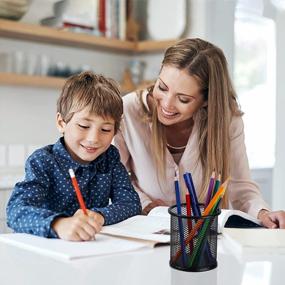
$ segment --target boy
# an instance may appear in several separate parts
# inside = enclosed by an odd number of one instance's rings
[[[47,237],[58,237],[66,240],[77,241],[85,241],[94,239],[96,234],[101,230],[102,226],[119,222],[141,212],[141,207],[138,196],[131,185],[127,172],[121,163],[118,151],[111,143],[113,137],[118,130],[123,111],[122,101],[117,84],[113,80],[88,72],[70,77],[65,84],[57,103],[57,114],[56,119],[58,131],[63,135],[54,145],[49,145],[35,151],[27,160],[25,169],[26,173],[24,180],[16,184],[7,206],[7,225],[17,232],[22,232]],[[80,209],[69,174],[69,168],[74,170],[87,209],[87,215]],[[113,204],[108,204],[110,198]]]

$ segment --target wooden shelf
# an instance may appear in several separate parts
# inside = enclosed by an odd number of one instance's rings
[[[42,26],[1,19],[0,22],[0,37],[3,37],[15,39],[60,45],[79,48],[98,49],[111,50],[121,52],[130,52],[134,53],[139,52],[148,52],[163,51],[169,46],[175,43],[178,40],[154,41],[142,41],[138,42],[124,41],[116,39],[110,39],[103,37],[98,37],[81,33],[76,33],[63,30],[58,30],[53,28]]]
[[[38,76],[12,73],[0,73],[0,85],[15,86],[28,86],[32,87],[49,88],[61,89],[65,81],[65,79],[56,77]]]
[[[21,74],[11,73],[0,72],[0,86],[18,86],[37,87],[42,88],[61,89],[63,86],[66,80],[66,78],[53,77],[47,76],[41,76]],[[138,88],[140,89],[145,88],[154,83],[154,81],[143,81],[137,86],[128,86],[121,83],[122,93],[124,94],[133,91]]]

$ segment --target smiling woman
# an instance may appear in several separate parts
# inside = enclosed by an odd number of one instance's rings
[[[200,87],[196,79],[188,74],[185,70],[180,70],[170,65],[167,65],[162,67],[159,77],[154,86],[153,93],[153,97],[156,103],[157,113],[158,120],[165,126],[166,142],[167,146],[170,148],[170,152],[177,152],[180,148],[185,149],[193,127],[193,116],[202,106],[206,106],[207,103],[200,92]],[[172,136],[175,131],[176,136]],[[179,160],[175,162],[179,165]]]
[[[155,84],[147,89],[124,96],[124,115],[121,129],[115,137],[114,144],[119,148],[122,161],[130,172],[133,184],[140,197],[145,215],[153,208],[160,205],[175,205],[174,177],[176,168],[180,173],[181,200],[185,202],[186,187],[183,178],[183,173],[191,171],[200,204],[205,201],[208,184],[213,170],[219,170],[222,182],[230,176],[231,180],[227,193],[223,201],[223,206],[241,210],[261,219],[266,227],[285,227],[285,215],[283,211],[271,212],[261,196],[258,186],[251,181],[244,141],[244,134],[243,123],[235,92],[230,79],[226,59],[221,49],[206,41],[199,39],[185,39],[166,49],[159,76]]]
[[[206,102],[200,92],[200,87],[196,79],[188,74],[186,70],[180,70],[175,67],[166,65],[162,67],[159,77],[154,86],[153,93],[153,97],[156,102],[157,112],[159,121],[166,126],[175,124],[180,122],[184,122],[184,127],[189,128],[189,121],[192,121],[193,114],[199,110],[203,105],[206,106]]]

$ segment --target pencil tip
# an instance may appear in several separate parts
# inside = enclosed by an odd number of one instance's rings
[[[228,184],[230,181],[231,177],[229,177],[224,181],[223,186],[225,188],[227,188]]]

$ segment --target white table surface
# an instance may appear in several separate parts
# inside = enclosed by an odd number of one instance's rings
[[[151,249],[146,248],[133,252],[97,257],[87,258],[69,261],[61,261],[9,245],[0,242],[0,284],[3,285],[33,285],[37,284],[44,285],[60,284],[77,285],[114,284],[131,285],[138,285],[142,284],[147,285],[174,285],[195,284],[193,285],[206,284],[216,285],[226,284],[235,285],[239,284],[244,285],[267,285],[284,284],[284,280],[282,281],[285,271],[285,255],[278,255],[264,256],[258,255],[241,258],[236,258],[224,242],[223,238],[219,238],[218,245],[218,267],[214,270],[199,273],[193,272],[185,272],[173,269],[169,265],[169,246],[164,246]]]

